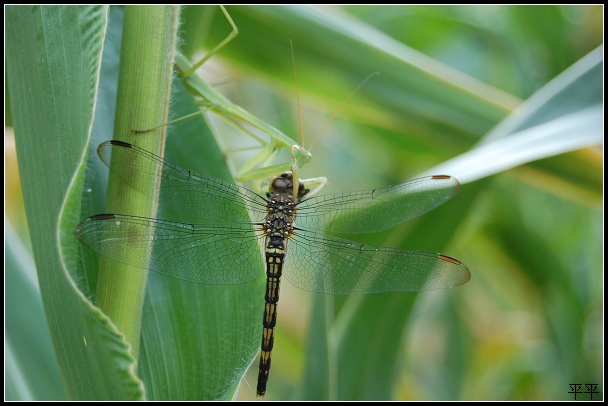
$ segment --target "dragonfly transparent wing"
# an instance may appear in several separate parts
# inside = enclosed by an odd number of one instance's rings
[[[266,214],[265,201],[262,197],[247,189],[214,177],[199,174],[171,163],[139,147],[119,141],[108,141],[99,145],[98,154],[103,162],[126,183],[135,189],[145,194],[153,197],[154,182],[158,177],[162,178],[160,193],[158,197],[159,204],[190,216],[218,224],[232,222],[244,214],[244,209],[247,209],[255,221],[261,221]],[[134,172],[138,174],[142,174],[150,176],[133,176]]]
[[[264,198],[242,187],[178,167],[147,151],[124,142],[110,141],[101,144],[98,149],[99,156],[122,180],[143,193],[153,195],[154,179],[162,178],[159,203],[205,221],[199,225],[113,214],[93,216],[81,223],[76,230],[76,235],[82,243],[103,255],[124,263],[195,283],[212,284],[235,284],[250,281],[259,274],[242,259],[255,256],[261,262],[258,244],[263,235],[255,230],[266,214],[266,202]],[[305,290],[339,294],[429,290],[457,286],[468,281],[471,277],[468,269],[458,261],[444,255],[361,244],[305,230],[315,228],[344,233],[359,233],[383,230],[420,215],[443,203],[456,194],[459,188],[458,182],[450,176],[431,176],[380,189],[315,197],[299,202],[296,220],[298,227],[289,244],[286,256],[285,275],[293,284]],[[235,221],[246,210],[255,218],[255,223]],[[133,171],[150,176],[131,176]]]
[[[286,279],[299,288],[310,291],[335,294],[364,294],[384,292],[398,292],[432,290],[459,286],[470,280],[470,273],[466,266],[453,258],[439,254],[368,245],[298,229],[289,242],[285,260],[284,272]]]
[[[257,236],[252,224],[236,223],[229,228],[187,224],[132,216],[113,214],[103,214],[89,217],[77,226],[75,233],[82,244],[111,259],[137,267],[147,269],[175,278],[202,284],[236,284],[248,282],[260,275],[259,270],[263,267]],[[258,258],[261,266],[252,268],[250,258]]]
[[[435,208],[450,199],[458,192],[460,185],[455,178],[445,175],[439,175],[414,179],[400,184],[378,189],[316,196],[298,203],[296,223],[300,228],[324,230],[331,232],[353,234],[374,232],[391,228],[405,221],[419,216]]]
[[[114,260],[141,268],[147,268],[164,275],[200,284],[237,284],[251,281],[260,274],[242,258],[260,257],[258,241],[259,237],[250,224],[235,224],[230,228],[186,224],[124,215],[108,214],[93,216],[82,222],[75,231],[77,237],[86,246]],[[419,291],[454,287],[465,283],[471,278],[468,269],[457,260],[438,254],[367,245],[316,233],[298,230],[289,243],[284,267],[285,277],[296,286],[304,290],[336,294],[360,294],[396,291]],[[148,259],[151,245],[153,249],[153,255]]]

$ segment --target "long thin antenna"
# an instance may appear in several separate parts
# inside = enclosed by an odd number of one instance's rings
[[[312,142],[308,149],[310,151],[314,145],[319,139],[323,132],[326,128],[332,121],[358,90],[370,79],[374,76],[379,75],[379,72],[373,72],[367,76],[364,80],[360,82],[357,86],[347,97],[334,112],[330,118],[326,121]]]
[[[290,43],[292,56],[292,63],[293,67],[294,77],[296,88],[296,93],[298,112],[300,124],[301,140],[301,144],[304,148],[304,132],[302,115],[301,108],[299,92],[299,86],[297,78],[296,66],[295,61],[295,55],[293,43],[293,39],[290,39]]]

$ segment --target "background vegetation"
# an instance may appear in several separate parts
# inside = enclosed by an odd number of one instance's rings
[[[599,383],[597,399],[603,394],[602,151],[602,58],[603,9],[598,6],[447,6],[235,7],[228,9],[239,29],[239,36],[205,64],[200,74],[235,102],[301,142],[289,39],[293,39],[306,145],[357,84],[372,72],[379,72],[344,107],[313,148],[313,162],[305,167],[303,177],[326,176],[331,180],[325,193],[380,187],[428,172],[454,175],[464,183],[459,196],[428,215],[387,232],[353,238],[367,243],[445,253],[467,264],[473,280],[457,289],[420,293],[338,297],[303,292],[283,283],[267,399],[571,400],[569,383]],[[111,137],[123,9],[112,7],[106,23],[106,8],[35,8],[8,7],[7,40],[8,125],[14,124],[27,216],[8,197],[21,197],[10,181],[18,172],[7,165],[7,213],[12,217],[6,232],[6,399],[178,399],[229,398],[258,348],[262,304],[261,279],[243,289],[191,286],[151,275],[145,309],[138,370],[121,333],[90,302],[95,293],[93,254],[78,253],[72,230],[82,218],[104,211],[104,176],[93,153],[86,168],[80,164],[86,150]],[[227,155],[230,168],[237,168],[254,152],[230,152],[256,143],[209,115],[212,132],[206,133],[199,120],[170,127],[166,157],[185,167],[205,172],[219,165],[222,155],[213,145],[213,135]],[[221,41],[231,29],[217,7],[187,7],[182,11],[181,48],[192,60]],[[238,391],[238,399],[254,398],[257,358]],[[240,297],[233,315],[224,319],[217,301],[231,302]],[[27,236],[25,217],[32,237],[31,255],[19,245]],[[177,86],[172,92],[173,102],[188,94]],[[87,46],[67,46],[59,41],[80,40]],[[32,51],[31,64],[24,64],[23,48]],[[64,61],[74,61],[74,69],[57,70]],[[172,116],[184,114],[174,103]]]

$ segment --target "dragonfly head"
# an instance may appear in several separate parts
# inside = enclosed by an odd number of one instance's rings
[[[274,193],[285,194],[293,195],[293,175],[291,171],[287,171],[273,179],[271,184],[269,188],[270,193]],[[298,198],[302,198],[307,192],[303,183],[300,179],[299,181],[298,192]]]

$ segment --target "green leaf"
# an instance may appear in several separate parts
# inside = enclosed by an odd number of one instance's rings
[[[8,221],[5,225],[6,241],[5,249],[6,261],[5,285],[10,287],[6,292],[5,300],[6,318],[5,352],[6,400],[66,400],[67,396],[60,378],[59,371],[53,349],[50,335],[47,328],[33,261]]]
[[[599,145],[603,142],[603,133],[601,126],[603,111],[602,91],[603,47],[599,47],[553,80],[533,95],[485,136],[479,144],[470,150],[431,169],[425,173],[449,173],[456,177],[464,184],[522,164],[587,147]]]
[[[24,198],[42,297],[60,370],[69,397],[73,399],[137,399],[143,397],[141,382],[133,373],[134,360],[129,353],[128,346],[106,317],[95,308],[77,287],[75,280],[77,244],[71,233],[78,221],[84,168],[82,159],[92,122],[104,34],[107,20],[107,7],[27,7],[13,6],[7,9],[9,25],[7,31],[9,46],[7,50],[10,94]]]

